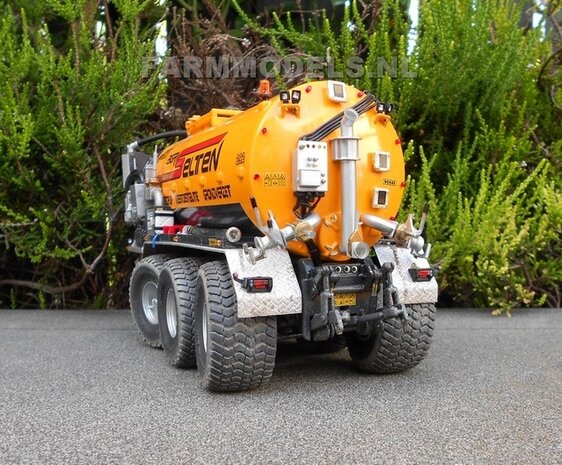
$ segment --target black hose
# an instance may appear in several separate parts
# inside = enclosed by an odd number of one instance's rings
[[[135,169],[135,170],[131,171],[127,177],[124,184],[125,184],[125,191],[127,191],[131,185],[135,184],[138,180],[140,184],[145,182],[144,177],[141,172]]]
[[[302,137],[302,140],[317,141],[321,141],[341,125],[341,121],[343,117],[344,112],[342,111],[323,124],[314,131]],[[371,94],[366,92],[366,96],[352,107],[359,115],[361,115],[371,109],[376,105],[376,98]]]
[[[180,137],[187,138],[187,130],[172,130],[174,131],[169,131],[144,138],[135,140],[136,146],[139,147],[146,144],[162,139],[167,139],[176,137]]]

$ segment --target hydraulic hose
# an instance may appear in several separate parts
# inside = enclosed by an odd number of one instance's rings
[[[157,134],[140,139],[138,139],[127,146],[127,151],[130,152],[138,150],[142,146],[155,141],[163,139],[168,139],[178,137],[186,138],[188,135],[186,130],[175,130]]]
[[[321,141],[340,126],[344,114],[344,110],[333,117],[314,131],[302,137],[302,140]],[[367,91],[365,97],[353,106],[349,108],[355,110],[359,116],[371,109],[376,105],[376,98]]]

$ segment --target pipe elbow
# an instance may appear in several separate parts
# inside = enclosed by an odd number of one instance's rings
[[[351,108],[347,108],[349,109],[344,110],[343,115],[341,122],[341,126],[350,128],[351,127],[352,127],[355,122],[359,117],[359,115],[355,109]]]
[[[152,187],[151,190],[151,194],[154,200],[154,202],[155,206],[159,207],[160,206],[165,206],[164,197],[161,189],[157,187]]]

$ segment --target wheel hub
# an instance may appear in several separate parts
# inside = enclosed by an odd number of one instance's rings
[[[202,323],[202,338],[203,346],[205,353],[207,353],[208,339],[208,324],[207,320],[208,316],[207,306],[206,302],[203,306]]]
[[[166,295],[166,321],[169,333],[172,338],[175,338],[177,334],[177,308],[174,294],[173,289],[169,289]]]
[[[153,281],[149,281],[144,284],[142,291],[142,304],[144,313],[147,319],[150,323],[155,325],[158,324],[157,305],[157,286]]]

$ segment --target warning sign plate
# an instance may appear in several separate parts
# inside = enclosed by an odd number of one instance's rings
[[[287,172],[270,172],[264,174],[264,187],[272,188],[287,187]]]

